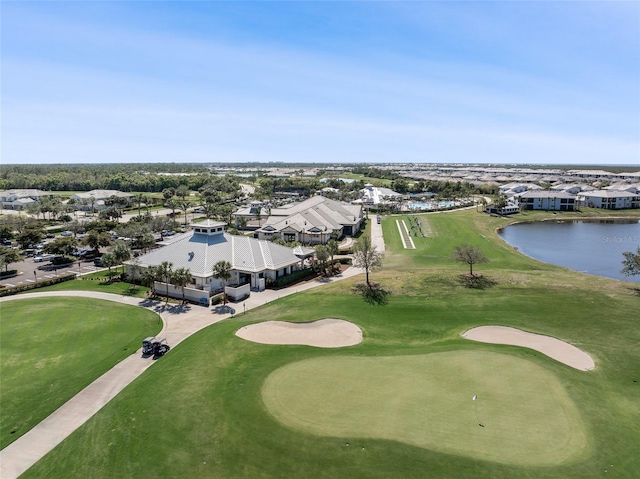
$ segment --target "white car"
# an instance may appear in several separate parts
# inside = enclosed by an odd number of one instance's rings
[[[63,231],[60,236],[67,237],[73,236],[73,232],[69,231]]]
[[[47,254],[45,255],[35,256],[33,261],[37,263],[41,262],[50,261],[54,256],[55,255]]]

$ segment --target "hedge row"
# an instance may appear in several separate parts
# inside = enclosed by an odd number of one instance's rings
[[[268,281],[268,286],[276,289],[288,286],[294,283],[310,279],[317,276],[318,272],[311,268],[307,269],[299,270],[285,276],[283,276],[272,282]]]
[[[9,270],[5,271],[0,271],[0,278],[8,277],[17,275],[18,270]]]
[[[22,284],[17,286],[8,287],[0,290],[0,297],[8,296],[13,295],[24,292],[34,289],[68,281],[76,278],[75,274],[70,273],[65,275],[53,278],[43,279],[36,282]]]

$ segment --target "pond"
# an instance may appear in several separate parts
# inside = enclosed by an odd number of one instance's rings
[[[500,234],[507,243],[517,248],[520,252],[538,260],[594,275],[634,282],[640,282],[640,276],[624,276],[619,272],[622,268],[623,252],[628,251],[636,252],[640,244],[640,219],[629,219],[631,220],[550,221],[526,223],[506,227]]]

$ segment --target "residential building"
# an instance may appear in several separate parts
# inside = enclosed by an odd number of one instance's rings
[[[543,190],[539,191],[528,191],[518,195],[516,199],[523,208],[527,210],[540,210],[563,211],[571,211],[575,210],[576,200],[576,196],[562,191],[550,191]]]
[[[133,196],[132,194],[123,192],[116,190],[94,189],[94,190],[74,194],[71,198],[75,200],[79,208],[84,210],[91,211],[106,209],[106,205],[105,200],[114,197],[122,198],[123,200],[128,202]]]
[[[50,198],[54,196],[51,192],[44,191],[37,189],[11,189],[9,190],[0,191],[0,202],[2,209],[6,209],[19,210],[24,208],[33,203],[40,202],[42,198]]]
[[[588,207],[607,209],[621,209],[640,208],[640,194],[626,191],[606,190],[599,190],[595,191],[582,192],[578,194],[578,200],[580,205]]]

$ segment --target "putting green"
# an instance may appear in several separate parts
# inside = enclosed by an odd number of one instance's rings
[[[579,412],[558,380],[551,372],[530,361],[498,353],[462,350],[422,355],[385,357],[336,357],[318,358],[292,363],[273,372],[266,380],[262,390],[263,400],[269,412],[288,427],[323,436],[374,438],[398,441],[433,450],[507,464],[532,465],[555,465],[576,460],[587,450],[587,434]]]

